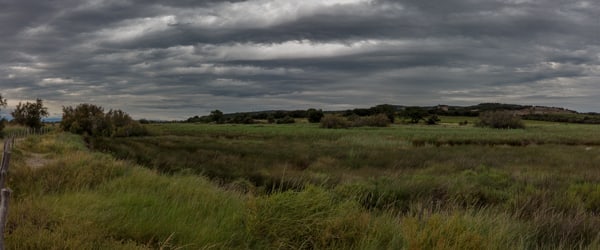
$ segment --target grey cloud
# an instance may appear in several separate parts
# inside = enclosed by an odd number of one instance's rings
[[[42,1],[0,1],[0,92],[10,100],[25,100],[39,97],[48,100],[53,113],[60,113],[60,106],[91,102],[125,110],[137,117],[180,119],[219,108],[228,112],[262,109],[319,107],[336,109],[384,103],[431,105],[439,103],[472,104],[484,100],[538,104],[549,104],[588,111],[600,111],[596,100],[600,95],[594,88],[600,78],[600,21],[597,16],[600,6],[596,1],[472,0],[420,1],[415,0],[321,1],[263,0],[233,1],[74,1],[64,0]]]

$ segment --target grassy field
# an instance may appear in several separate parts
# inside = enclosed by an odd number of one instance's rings
[[[110,138],[91,140],[90,151],[81,137],[63,133],[29,137],[19,142],[14,152],[9,183],[14,192],[6,238],[9,249],[449,249],[599,249],[600,243],[600,126],[529,122],[524,130],[498,130],[472,127],[456,125],[466,119],[443,117],[441,126],[395,125],[385,128],[322,129],[313,124],[269,125],[235,125],[171,124],[149,125],[151,136],[134,138]]]

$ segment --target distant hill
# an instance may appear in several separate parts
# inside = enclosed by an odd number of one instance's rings
[[[531,105],[508,104],[496,103],[481,103],[481,104],[469,106],[456,106],[438,105],[436,109],[440,110],[440,114],[448,115],[471,116],[478,116],[482,112],[490,111],[505,110],[514,111],[518,115],[543,114],[577,114],[577,111],[569,110],[564,108],[558,107],[537,106]]]
[[[416,109],[422,112],[430,115],[459,116],[478,116],[482,112],[504,110],[511,111],[525,119],[565,122],[586,123],[596,123],[600,124],[600,115],[592,113],[588,113],[582,114],[575,111],[559,107],[495,103],[482,103],[477,105],[465,106],[435,105],[436,106],[414,106],[383,104],[367,108],[357,108],[345,110],[323,111],[323,113],[330,114],[338,114],[344,116],[367,116],[381,113],[385,113],[392,118],[395,116],[401,116],[410,110],[414,111]],[[225,123],[252,123],[253,120],[282,119],[286,117],[293,118],[306,118],[307,114],[307,110],[267,110],[265,111],[242,112],[222,114]],[[187,122],[211,122],[210,116],[195,116],[187,119]]]

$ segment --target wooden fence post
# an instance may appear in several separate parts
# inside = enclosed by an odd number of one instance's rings
[[[6,225],[7,220],[8,210],[9,201],[11,194],[11,190],[7,188],[2,188],[0,192],[0,250],[4,250],[4,233]]]
[[[4,233],[7,221],[8,210],[8,206],[11,193],[11,189],[5,188],[10,161],[11,149],[14,143],[14,137],[5,140],[4,145],[4,149],[0,166],[0,250],[4,250]]]
[[[10,159],[11,154],[10,151],[5,151],[3,154],[2,165],[0,169],[0,188],[4,188],[6,182],[8,170]]]

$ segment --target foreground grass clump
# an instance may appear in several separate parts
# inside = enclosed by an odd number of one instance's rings
[[[65,195],[64,202],[69,203],[67,208],[81,220],[93,218],[95,224],[102,225],[110,238],[130,240],[143,243],[152,246],[187,246],[194,250],[208,246],[222,248],[243,245],[245,237],[245,231],[240,227],[244,214],[244,199],[236,193],[224,191],[218,188],[204,178],[192,176],[182,176],[170,177],[160,176],[148,171],[135,170],[130,176],[121,178],[100,187],[96,191]]]
[[[365,236],[369,225],[369,215],[363,212],[352,202],[336,202],[332,194],[322,189],[311,186],[301,192],[290,191],[257,198],[251,202],[249,211],[250,215],[247,221],[247,229],[255,240],[252,246],[254,248],[287,249],[324,249],[328,248],[349,249],[357,245],[358,241]]]
[[[150,249],[189,246],[192,250],[207,247],[218,248],[229,248],[243,244],[245,232],[240,226],[244,213],[245,200],[241,194],[221,189],[201,176],[162,176],[154,172],[116,160],[107,155],[87,151],[80,137],[62,133],[40,137],[30,137],[18,143],[18,147],[13,151],[15,155],[11,169],[9,186],[14,190],[14,196],[10,209],[6,235],[7,249]],[[33,154],[37,157],[44,156],[44,165],[32,167],[30,160]]]

